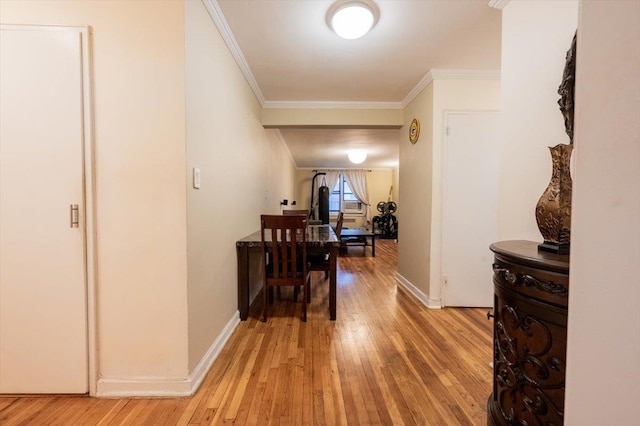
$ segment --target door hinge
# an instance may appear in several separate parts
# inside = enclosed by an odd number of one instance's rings
[[[447,125],[446,128],[446,135],[449,136],[450,134],[450,126]]]

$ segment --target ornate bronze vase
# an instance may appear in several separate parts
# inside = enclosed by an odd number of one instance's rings
[[[552,156],[552,175],[550,183],[538,201],[536,208],[536,220],[540,231],[545,242],[539,245],[539,250],[548,251],[560,254],[568,254],[570,243],[572,180],[570,174],[570,161],[573,145],[560,144],[549,148]]]

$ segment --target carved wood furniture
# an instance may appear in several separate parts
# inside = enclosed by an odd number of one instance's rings
[[[538,243],[530,241],[504,241],[492,244],[490,248],[495,254],[493,279],[495,291],[494,302],[494,369],[493,394],[488,398],[488,425],[563,425],[565,383],[567,312],[569,284],[569,256],[546,252],[538,251]]]

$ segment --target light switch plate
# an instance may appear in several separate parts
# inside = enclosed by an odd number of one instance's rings
[[[195,167],[193,169],[193,188],[198,189],[200,188],[201,182],[201,172],[199,168]]]

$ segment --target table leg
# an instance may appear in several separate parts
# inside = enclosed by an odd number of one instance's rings
[[[237,245],[237,281],[238,290],[237,288],[238,298],[238,308],[241,320],[243,321],[247,320],[249,311],[249,262],[248,247],[245,245]]]
[[[329,312],[330,320],[336,320],[336,299],[337,277],[337,261],[339,246],[339,244],[331,244],[330,249],[330,262],[329,303]]]
[[[372,235],[371,239],[372,241],[372,257],[375,257],[375,235]]]

